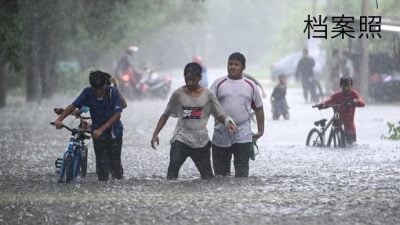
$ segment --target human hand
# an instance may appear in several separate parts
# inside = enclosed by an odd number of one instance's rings
[[[91,124],[87,121],[82,121],[82,128],[86,131],[90,131]]]
[[[325,104],[321,103],[320,104],[316,104],[311,107],[314,108],[318,108],[319,110],[324,108],[327,106]]]
[[[234,133],[237,131],[237,127],[234,123],[230,123],[229,122],[228,127],[229,132],[233,134]]]
[[[61,115],[63,113],[64,109],[62,108],[54,108],[54,112],[58,115]]]
[[[237,127],[235,123],[232,118],[228,116],[228,117],[225,118],[225,127],[227,127],[230,133],[235,133],[233,132],[237,131]]]
[[[157,136],[153,136],[151,142],[151,147],[156,150],[158,149],[156,147],[155,144],[159,145],[159,137]]]
[[[60,129],[64,126],[63,125],[62,121],[58,120],[57,120],[55,121],[54,122],[54,126],[57,128],[55,129]]]
[[[97,129],[93,131],[92,134],[92,138],[96,139],[100,137],[103,133],[104,132],[100,129]]]
[[[345,106],[350,107],[354,107],[356,104],[355,100],[357,99],[353,99],[353,100],[346,101],[344,104]]]
[[[258,132],[254,134],[253,135],[253,141],[257,141],[263,134],[263,132]]]

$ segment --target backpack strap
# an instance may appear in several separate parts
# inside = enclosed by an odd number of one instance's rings
[[[112,88],[108,86],[106,89],[107,100],[108,104],[112,107]],[[108,87],[108,91],[107,89]]]

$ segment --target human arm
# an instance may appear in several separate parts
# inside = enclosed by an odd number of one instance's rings
[[[127,106],[127,103],[125,98],[123,97],[121,93],[119,93],[120,102],[121,104],[121,106],[124,110]]]
[[[255,109],[255,114],[257,123],[257,127],[258,131],[257,133],[253,135],[253,139],[256,140],[258,140],[264,133],[264,126],[265,120],[263,106],[262,106]]]
[[[180,104],[179,98],[180,94],[179,93],[181,89],[177,89],[179,90],[174,91],[171,96],[164,112],[161,116],[157,124],[152,136],[151,143],[151,147],[156,150],[155,144],[159,145],[159,140],[158,135],[166,123],[168,119],[170,116],[174,117],[178,117],[179,112],[182,107],[181,102]]]
[[[364,107],[365,105],[365,103],[362,97],[356,92],[354,92],[355,94],[355,98],[353,99],[353,103],[354,102],[356,107]]]
[[[75,106],[71,104],[72,105],[67,106],[59,116],[54,122],[56,129],[61,129],[63,125],[62,122],[65,118],[65,117],[74,112],[76,108]]]
[[[80,117],[81,113],[82,115],[82,110],[81,110],[77,108],[73,111],[73,112],[68,115],[72,115],[76,117]],[[61,115],[64,111],[64,109],[62,108],[54,108],[54,112],[58,115]]]
[[[92,133],[92,137],[95,139],[96,139],[101,136],[104,132],[105,131],[111,127],[114,123],[120,119],[121,115],[121,113],[119,112],[115,112],[111,118],[99,128],[93,131]]]
[[[159,133],[162,129],[166,123],[169,117],[168,115],[162,114],[159,120],[153,133],[153,135],[151,141],[151,147],[154,149],[156,149],[155,144],[159,145],[159,139],[158,135]]]

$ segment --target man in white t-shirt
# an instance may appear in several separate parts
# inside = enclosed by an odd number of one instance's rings
[[[215,175],[220,175],[225,176],[230,175],[230,166],[232,155],[234,156],[235,177],[248,177],[249,171],[249,164],[250,152],[253,142],[262,136],[264,132],[264,118],[263,103],[259,92],[254,82],[244,77],[243,72],[245,68],[245,58],[240,52],[235,52],[229,56],[227,68],[228,75],[217,79],[212,85],[210,89],[217,97],[226,114],[232,117],[238,127],[236,133],[230,133],[223,123],[217,121],[214,127],[214,133],[212,141],[212,156]],[[251,129],[251,109],[255,110],[258,132],[254,134]]]

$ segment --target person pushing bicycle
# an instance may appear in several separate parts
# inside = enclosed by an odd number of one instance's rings
[[[315,105],[320,109],[327,107],[331,105],[341,105],[338,109],[339,115],[340,115],[340,119],[344,126],[345,138],[347,143],[352,144],[350,143],[356,142],[356,129],[354,121],[355,111],[355,107],[364,107],[365,105],[364,101],[358,92],[352,89],[353,83],[352,79],[344,77],[340,79],[340,84],[341,90],[331,95],[327,100],[320,104]]]
[[[67,107],[56,120],[54,123],[57,129],[61,129],[63,119],[68,115],[74,112],[78,108],[85,106],[89,106],[92,122],[91,129],[96,159],[96,163],[98,178],[99,181],[107,181],[109,178],[109,173],[110,171],[113,179],[123,179],[123,170],[121,162],[121,156],[123,129],[123,125],[120,119],[123,106],[121,102],[121,97],[117,89],[111,86],[107,85],[107,77],[105,72],[99,71],[91,71],[89,78],[90,87],[85,88],[72,104]]]

